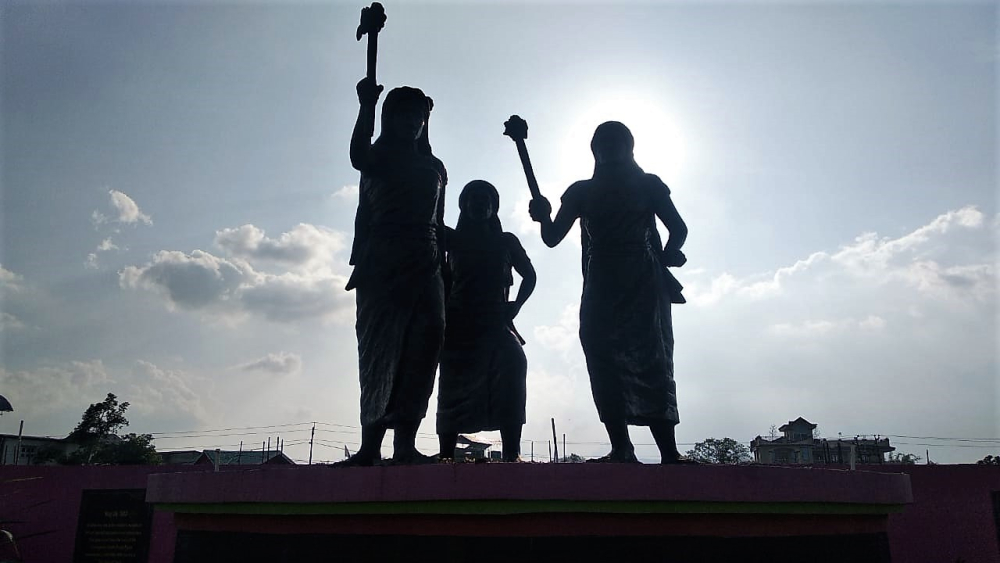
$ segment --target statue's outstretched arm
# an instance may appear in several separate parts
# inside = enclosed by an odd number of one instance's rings
[[[360,105],[358,117],[352,135],[350,147],[350,157],[352,165],[356,170],[364,171],[369,161],[372,139],[374,135],[374,126],[376,106],[383,87],[374,83],[370,78],[364,78],[357,84],[357,91]]]
[[[574,223],[579,217],[579,213],[576,207],[564,199],[560,208],[554,220],[551,219],[551,205],[545,197],[540,197],[532,200],[529,204],[529,211],[533,220],[540,223],[542,240],[549,248],[554,247],[562,241]]]

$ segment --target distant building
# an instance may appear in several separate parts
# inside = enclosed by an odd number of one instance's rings
[[[15,434],[0,434],[0,465],[35,465],[38,454],[44,450],[53,450],[55,454],[50,459],[68,454],[78,449],[77,445],[62,438],[58,438],[34,436],[19,436]]]
[[[889,444],[888,438],[855,437],[850,439],[829,440],[812,436],[817,426],[800,417],[780,427],[781,436],[769,437],[758,436],[749,444],[756,463],[771,464],[848,464],[851,460],[851,450],[854,449],[854,461],[859,464],[876,464],[883,463],[885,454],[896,449]]]
[[[481,440],[473,435],[460,434],[457,440],[454,455],[455,460],[474,460],[485,459],[490,455],[486,452],[493,446],[491,442]]]

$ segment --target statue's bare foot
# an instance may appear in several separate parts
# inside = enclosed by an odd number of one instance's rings
[[[357,453],[344,460],[330,464],[330,467],[370,467],[376,465],[380,459],[376,459],[371,456],[364,456],[359,453]]]
[[[434,464],[438,462],[438,458],[435,456],[428,456],[421,453],[415,449],[409,451],[398,453],[394,453],[392,460],[392,465],[421,465]]]
[[[608,454],[602,457],[585,460],[588,463],[641,463],[636,457],[633,451],[625,453],[620,453],[614,450],[613,450]]]
[[[522,458],[518,455],[519,456],[507,456],[502,458],[502,462],[507,463],[519,463],[523,462]]]

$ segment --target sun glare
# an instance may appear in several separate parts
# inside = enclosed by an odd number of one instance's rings
[[[646,98],[633,94],[613,95],[604,94],[574,108],[574,117],[564,140],[560,144],[560,173],[574,179],[586,177],[592,172],[594,163],[589,143],[597,126],[606,121],[620,121],[630,129],[635,139],[635,161],[648,172],[656,174],[668,183],[680,173],[686,158],[685,145],[676,120],[653,98]]]

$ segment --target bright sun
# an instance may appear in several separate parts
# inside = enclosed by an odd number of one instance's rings
[[[630,129],[635,140],[635,161],[648,172],[656,174],[669,184],[681,170],[686,158],[685,145],[675,119],[653,100],[633,94],[604,94],[576,106],[571,126],[567,128],[567,137],[560,142],[559,172],[561,176],[577,179],[589,176],[594,164],[589,142],[597,126],[606,121],[620,121]]]

